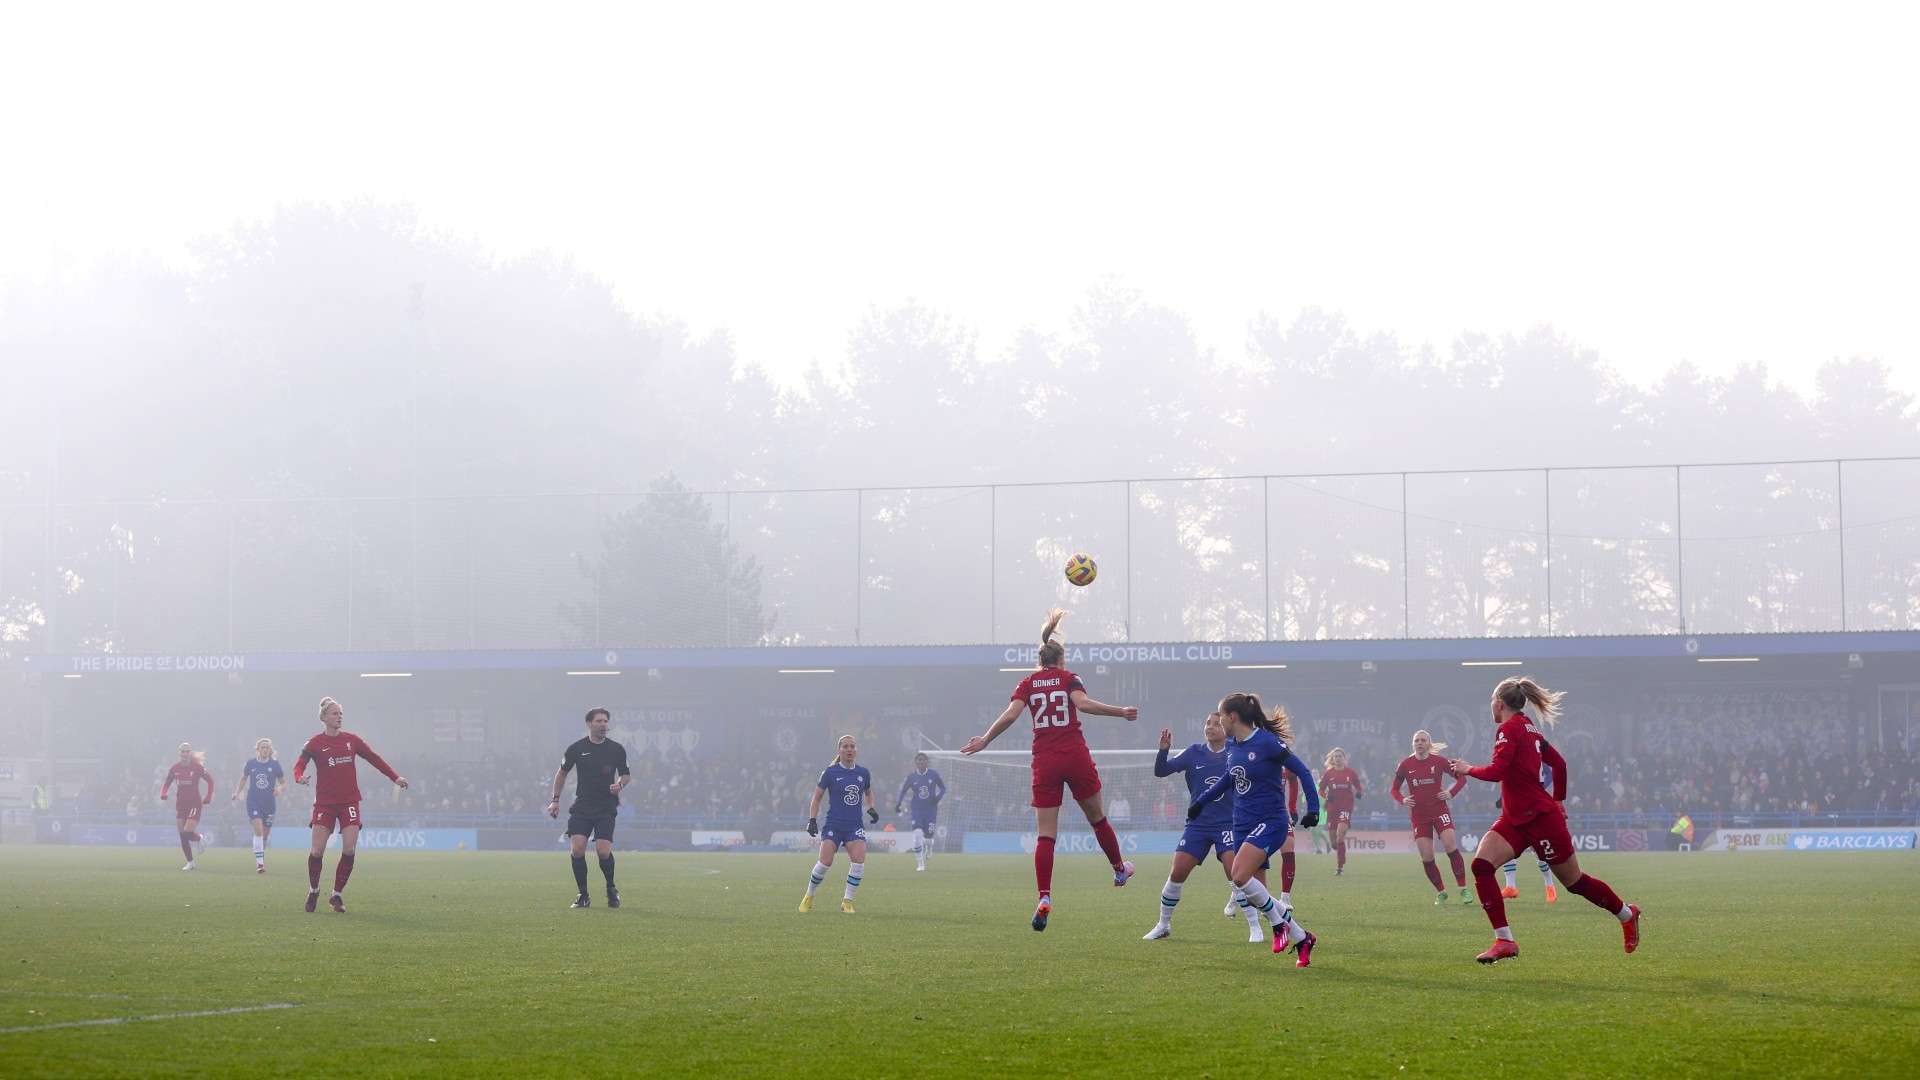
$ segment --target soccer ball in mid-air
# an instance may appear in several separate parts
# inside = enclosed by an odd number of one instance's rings
[[[1066,579],[1073,585],[1083,587],[1092,583],[1097,575],[1097,567],[1095,562],[1090,556],[1083,553],[1076,553],[1067,562],[1064,571]]]

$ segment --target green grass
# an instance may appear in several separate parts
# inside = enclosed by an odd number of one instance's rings
[[[1166,861],[1147,858],[1131,887],[1113,890],[1096,858],[1062,858],[1053,927],[1030,931],[1030,864],[1017,857],[944,857],[919,875],[906,855],[874,856],[854,917],[837,911],[842,860],[811,915],[794,910],[810,860],[804,855],[622,856],[623,910],[568,911],[572,884],[562,855],[368,853],[359,861],[346,915],[302,913],[304,854],[279,853],[269,876],[257,878],[244,851],[210,852],[192,875],[164,851],[9,847],[0,850],[0,1029],[289,1002],[292,1010],[0,1034],[0,1075],[710,1075],[1327,1076],[1920,1075],[1920,932],[1912,915],[1920,862],[1908,853],[1592,856],[1587,867],[1648,909],[1643,949],[1625,957],[1615,922],[1573,896],[1548,909],[1529,862],[1510,912],[1524,955],[1490,969],[1471,962],[1491,936],[1478,909],[1436,908],[1412,858],[1362,856],[1337,880],[1325,858],[1305,857],[1294,897],[1300,917],[1324,942],[1307,972],[1245,941],[1244,924],[1221,918],[1225,887],[1210,864],[1193,878],[1170,941],[1145,943]]]

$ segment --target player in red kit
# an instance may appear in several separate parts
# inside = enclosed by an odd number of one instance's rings
[[[1496,686],[1491,702],[1492,717],[1497,726],[1493,762],[1478,767],[1456,759],[1448,766],[1454,775],[1501,783],[1502,814],[1481,839],[1472,867],[1476,889],[1496,934],[1492,947],[1475,958],[1488,964],[1519,955],[1494,870],[1530,846],[1569,890],[1614,915],[1622,925],[1625,952],[1633,953],[1639,945],[1641,908],[1623,902],[1604,881],[1581,872],[1560,802],[1564,800],[1567,782],[1565,762],[1524,710],[1531,704],[1541,724],[1551,728],[1557,721],[1562,693],[1549,691],[1525,677],[1509,677]],[[1539,780],[1542,761],[1552,768],[1554,791],[1550,796]]]
[[[1412,753],[1399,763],[1394,776],[1390,793],[1395,802],[1408,806],[1416,845],[1426,876],[1436,890],[1435,906],[1445,904],[1447,892],[1434,859],[1434,844],[1436,837],[1448,856],[1462,903],[1472,903],[1466,881],[1466,868],[1459,850],[1449,801],[1465,787],[1466,779],[1448,777],[1449,759],[1437,752],[1446,749],[1446,744],[1434,742],[1429,732],[1422,728],[1412,735]]]
[[[1331,843],[1336,856],[1336,876],[1343,873],[1347,855],[1345,839],[1350,827],[1355,804],[1364,794],[1359,774],[1350,767],[1346,753],[1343,748],[1335,747],[1325,757],[1319,789],[1326,808],[1326,820]]]
[[[319,894],[324,850],[331,832],[337,827],[342,837],[342,850],[336,869],[330,904],[335,912],[344,912],[342,892],[352,872],[359,833],[364,823],[359,809],[360,793],[357,783],[356,758],[364,758],[403,790],[409,786],[407,780],[398,774],[358,736],[342,730],[343,708],[329,696],[320,702],[320,718],[325,730],[307,741],[293,770],[295,783],[308,784],[306,769],[311,762],[318,777],[311,820],[312,841],[308,863],[310,889],[304,910],[314,912]]]
[[[1043,627],[1038,654],[1038,669],[1017,685],[1007,706],[984,734],[970,739],[960,752],[970,755],[984,750],[1015,721],[1022,711],[1030,711],[1033,729],[1032,770],[1032,804],[1037,810],[1035,869],[1039,898],[1031,923],[1035,932],[1046,929],[1052,906],[1050,892],[1055,843],[1064,789],[1069,788],[1085,814],[1102,851],[1112,864],[1115,887],[1124,886],[1135,872],[1133,863],[1123,859],[1116,833],[1106,818],[1099,795],[1102,784],[1081,730],[1080,713],[1136,719],[1138,708],[1103,704],[1090,698],[1078,676],[1064,669],[1066,646],[1053,635],[1065,612],[1054,608]]]
[[[163,782],[159,797],[163,803],[167,800],[169,787],[174,788],[176,799],[176,824],[181,848],[187,859],[181,870],[190,871],[196,868],[196,845],[205,842],[197,830],[203,806],[211,800],[215,792],[214,781],[204,766],[204,753],[193,751],[190,744],[183,742],[178,746],[179,760],[169,770]]]

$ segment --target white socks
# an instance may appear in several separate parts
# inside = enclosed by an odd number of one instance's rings
[[[922,869],[926,868],[928,857],[928,838],[922,830],[914,829],[914,852],[916,856],[918,868]]]
[[[806,890],[806,895],[813,896],[824,879],[828,871],[828,867],[824,864],[816,861],[810,874],[809,883]]]
[[[1161,905],[1159,919],[1161,925],[1170,926],[1172,914],[1180,899],[1183,889],[1183,883],[1173,881],[1170,877],[1164,885],[1160,898]]]
[[[1509,926],[1502,926],[1494,929],[1496,940],[1502,940],[1513,941],[1514,939],[1512,932]]]
[[[253,839],[253,853],[257,863],[264,861],[264,838],[256,835]]]
[[[852,862],[849,866],[843,898],[848,901],[853,900],[855,893],[861,882],[864,872],[864,863],[858,862]]]

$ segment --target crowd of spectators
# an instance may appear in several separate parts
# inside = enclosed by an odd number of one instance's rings
[[[1843,694],[1826,690],[1649,694],[1608,729],[1582,732],[1561,728],[1563,746],[1579,748],[1571,770],[1569,808],[1572,812],[1646,814],[1866,813],[1910,819],[1920,811],[1920,757],[1912,747],[1856,749]],[[774,829],[798,828],[828,751],[784,749],[772,739],[702,747],[698,753],[654,745],[630,756],[634,779],[623,800],[623,817],[666,827]],[[408,755],[404,766],[412,788],[403,793],[383,781],[362,782],[370,821],[394,824],[532,824],[543,820],[554,765],[522,754]],[[95,818],[166,822],[172,811],[158,800],[159,785],[173,757],[110,760],[86,771],[54,810]],[[1013,826],[1030,820],[1024,770],[942,761],[952,793],[943,818]],[[1176,828],[1184,812],[1184,788],[1175,780],[1156,780],[1137,758],[1106,767],[1108,813],[1117,823]],[[863,744],[862,760],[873,772],[883,822],[892,820],[892,800],[911,763],[908,750],[885,739]],[[1360,750],[1353,762],[1370,794],[1360,807],[1362,818],[1398,820],[1387,794],[1398,749]],[[207,820],[238,819],[244,809],[229,803],[246,752],[211,753],[207,763],[219,786]],[[280,804],[281,824],[304,822],[312,790],[290,785]],[[1471,791],[1463,812],[1492,814],[1492,791]]]

